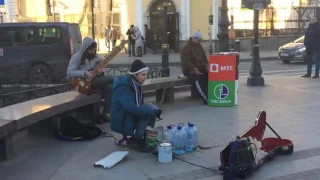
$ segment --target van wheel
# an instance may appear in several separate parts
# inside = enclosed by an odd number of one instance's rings
[[[48,84],[53,82],[53,74],[52,69],[48,66],[44,64],[36,64],[30,69],[29,74],[29,83],[32,84]]]

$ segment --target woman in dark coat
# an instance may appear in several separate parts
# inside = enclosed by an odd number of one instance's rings
[[[142,61],[137,59],[132,64],[127,76],[121,76],[115,79],[113,85],[113,92],[111,110],[111,130],[117,133],[122,134],[125,138],[128,136],[133,136],[130,139],[130,143],[132,147],[136,147],[140,149],[140,150],[145,148],[145,133],[148,126],[154,128],[156,117],[160,117],[162,111],[154,105],[148,103],[144,103],[141,86],[147,78],[148,70],[149,70]]]

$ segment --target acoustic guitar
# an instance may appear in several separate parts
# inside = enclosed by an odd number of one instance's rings
[[[122,40],[120,45],[113,48],[112,52],[103,57],[105,58],[92,70],[93,77],[91,78],[72,78],[72,85],[79,93],[83,94],[87,94],[90,92],[91,88],[91,83],[94,78],[99,75],[99,73],[98,69],[102,69],[106,67],[111,60],[121,51],[124,46],[128,41],[126,40]]]

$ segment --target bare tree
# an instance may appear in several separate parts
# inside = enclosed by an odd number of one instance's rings
[[[51,9],[51,5],[50,0],[45,0],[45,4],[47,19],[47,23],[49,20],[49,19],[52,15]]]
[[[81,16],[78,23],[79,23],[80,26],[82,24],[84,19],[86,15],[89,2],[90,1],[92,0],[86,0],[83,6],[83,8]]]
[[[91,0],[86,0],[83,6],[82,13],[80,18],[78,22],[80,26],[82,24],[86,15],[87,15],[88,27],[88,32],[90,33],[92,30],[92,8]],[[113,3],[112,0],[104,0],[108,2],[107,3],[109,8],[107,9],[111,12],[112,12]],[[107,22],[107,26],[111,24],[111,20],[112,14],[113,13],[107,13],[107,17],[106,18]]]
[[[297,33],[300,34],[306,25],[306,23],[304,19],[302,18],[307,17],[308,19],[308,15],[305,13],[309,10],[312,9],[309,5],[311,4],[311,0],[300,0],[299,2],[299,6],[293,7],[293,8],[296,12],[298,17],[297,18],[298,25],[297,29]]]
[[[266,9],[266,31],[271,30],[268,32],[266,32],[266,36],[270,36],[274,35],[274,31],[275,27],[274,26],[274,20],[276,16],[276,9],[272,6]]]

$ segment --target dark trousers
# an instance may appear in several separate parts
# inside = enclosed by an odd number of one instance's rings
[[[137,55],[138,57],[142,57],[142,46],[137,46]]]
[[[188,79],[191,83],[195,84],[196,87],[198,92],[202,98],[205,103],[209,102],[208,101],[208,71],[203,67],[199,67],[198,70],[199,70],[201,74],[196,75],[189,72],[183,72],[183,73]]]
[[[308,54],[305,58],[306,58],[307,68],[307,75],[311,76],[312,70],[312,65],[313,59],[312,54]]]
[[[113,50],[116,44],[116,41],[118,40],[112,40],[112,50]]]
[[[112,86],[114,78],[112,75],[102,75],[97,77],[92,80],[92,88],[95,89],[100,89],[102,92],[102,94],[105,99],[104,109],[104,113],[110,113],[111,104],[112,96]]]
[[[315,70],[315,75],[318,76],[319,76],[320,62],[320,53],[317,52],[313,53],[312,58],[312,59],[315,63],[315,67],[316,65]],[[310,73],[312,68],[312,63],[311,61],[311,64]]]
[[[147,42],[149,43],[145,42],[144,43],[144,53],[146,56],[147,52],[147,48],[151,49],[153,52],[154,55],[156,52],[156,48],[154,43],[152,42]]]
[[[130,57],[132,55],[135,56],[135,42],[133,41],[134,42],[129,41],[128,44],[128,53]]]
[[[145,135],[146,129],[149,126],[153,128],[154,128],[156,120],[156,118],[154,117],[145,117],[143,118],[137,119],[137,124],[135,133],[135,137],[137,138],[141,138]]]

